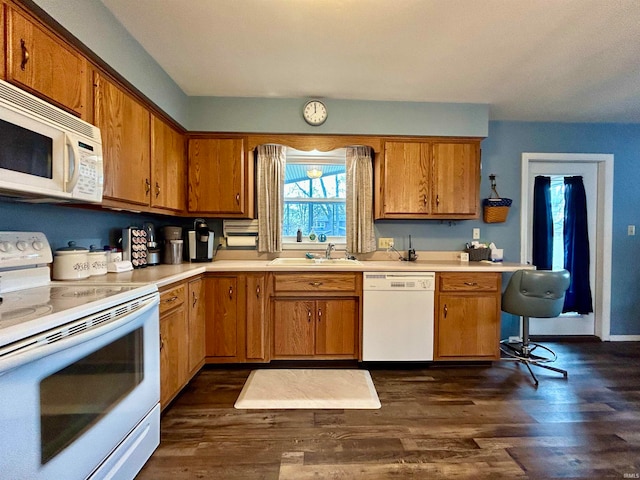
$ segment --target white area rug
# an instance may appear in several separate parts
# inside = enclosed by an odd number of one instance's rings
[[[381,405],[370,374],[367,370],[343,369],[260,369],[251,372],[235,404],[236,409],[379,409]]]

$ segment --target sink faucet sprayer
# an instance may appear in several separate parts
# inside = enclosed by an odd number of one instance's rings
[[[327,259],[331,259],[331,251],[334,250],[335,250],[335,245],[332,243],[328,243],[325,254],[325,258]]]

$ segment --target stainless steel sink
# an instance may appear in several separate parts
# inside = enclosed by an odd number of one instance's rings
[[[334,265],[338,266],[361,265],[361,262],[357,260],[345,259],[328,259],[320,258],[316,259],[302,258],[280,258],[270,261],[268,265],[279,266],[312,266],[316,265],[320,266],[322,265],[327,266]]]

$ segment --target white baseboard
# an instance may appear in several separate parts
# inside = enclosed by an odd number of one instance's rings
[[[610,335],[609,337],[609,341],[640,341],[640,335]]]

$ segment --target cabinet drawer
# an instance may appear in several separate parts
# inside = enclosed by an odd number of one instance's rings
[[[459,292],[463,291],[480,292],[493,292],[498,290],[500,281],[499,273],[477,273],[441,273],[438,275],[439,291],[444,292]]]
[[[353,292],[357,289],[357,273],[306,273],[299,272],[295,273],[284,273],[274,275],[274,290],[276,293],[289,292]]]
[[[159,311],[161,316],[165,312],[183,304],[185,301],[186,296],[185,285],[183,284],[178,286],[174,287],[160,293],[160,300]]]

